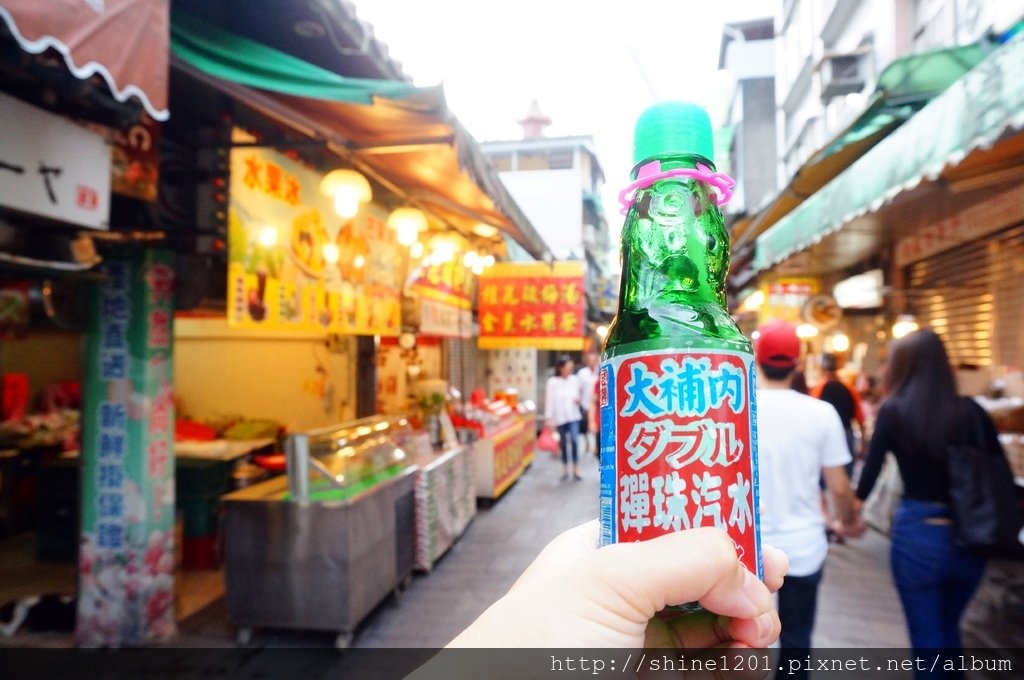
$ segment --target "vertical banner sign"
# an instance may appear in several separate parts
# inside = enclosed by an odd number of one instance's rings
[[[87,368],[83,420],[82,522],[76,638],[79,645],[89,647],[139,645],[168,638],[176,632],[173,599],[174,546],[173,393],[172,334],[174,268],[170,252],[142,251],[107,260],[104,268],[105,280],[97,286],[87,341]]]
[[[321,175],[282,154],[268,150],[247,148],[231,152],[229,215],[229,241],[228,322],[235,327],[306,331],[317,330],[345,334],[397,336],[401,329],[401,298],[405,254],[393,230],[386,226],[387,214],[375,205],[364,206],[353,219],[338,218],[332,199],[319,193]]]
[[[580,262],[555,262],[550,265],[543,263],[501,263],[488,268],[479,279],[478,305],[480,329],[478,344],[481,349],[495,349],[515,347],[530,347],[546,350],[583,350],[586,316],[584,288],[584,264]]]
[[[676,350],[653,350],[614,357],[604,363],[599,372],[600,441],[603,465],[601,476],[601,545],[649,539],[674,531],[712,525],[727,531],[736,545],[739,557],[752,573],[760,575],[759,536],[754,510],[757,506],[756,451],[750,443],[756,441],[756,406],[753,402],[754,365],[751,356],[726,350],[690,350],[683,354]]]

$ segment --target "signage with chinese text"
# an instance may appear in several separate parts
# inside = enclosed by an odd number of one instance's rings
[[[0,206],[89,228],[108,229],[111,188],[111,150],[102,136],[15,98],[0,93],[0,178]]]
[[[1003,228],[1024,220],[1024,192],[1014,188],[919,230],[914,234],[899,240],[894,248],[896,265],[902,267],[965,243],[976,240]]]
[[[465,339],[473,337],[473,319],[471,310],[425,298],[420,300],[419,319],[419,333],[423,335],[439,337],[460,338]]]
[[[413,282],[411,286],[412,291],[418,294],[421,299],[429,299],[463,309],[471,309],[473,289],[475,278],[470,268],[464,266],[460,263],[450,261],[442,264],[434,264],[421,268],[419,275]]]
[[[801,314],[806,304],[818,291],[818,283],[816,279],[810,278],[782,278],[769,283],[765,286],[765,302],[762,308],[762,318],[766,320],[780,319],[795,324],[802,323]]]
[[[582,350],[584,345],[586,310],[584,290],[584,266],[582,262],[556,262],[550,265],[543,263],[501,263],[487,269],[479,279],[478,292],[478,307],[480,330],[479,347],[483,349],[522,347],[550,350]]]
[[[280,330],[322,330],[330,333],[395,336],[401,331],[401,294],[405,252],[398,243],[394,231],[386,226],[387,213],[375,206],[363,206],[355,218],[345,219],[336,216],[332,199],[319,193],[320,174],[272,150],[245,148],[232,151],[230,179],[228,317],[231,326]]]
[[[87,343],[86,391],[82,441],[82,506],[77,625],[77,644],[88,647],[134,645],[169,638],[175,631],[173,592],[174,574],[174,463],[173,458],[174,412],[172,327],[174,270],[169,252],[146,251],[123,257],[107,257],[104,266],[105,281],[97,286]]]

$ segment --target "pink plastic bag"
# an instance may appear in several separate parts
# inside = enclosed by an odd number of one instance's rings
[[[538,436],[536,445],[538,449],[552,453],[558,453],[560,449],[559,443],[556,439],[551,429],[545,427]]]

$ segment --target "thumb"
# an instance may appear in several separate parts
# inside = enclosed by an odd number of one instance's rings
[[[706,609],[725,616],[752,618],[770,610],[774,604],[768,588],[746,569],[738,559],[733,542],[723,530],[709,527],[675,532],[640,542],[614,544],[597,550],[590,563],[595,583],[611,596],[623,615],[635,621],[645,621],[667,606],[698,602]]]

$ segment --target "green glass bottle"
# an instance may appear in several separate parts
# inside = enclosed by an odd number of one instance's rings
[[[746,566],[760,575],[760,551],[757,512],[755,372],[751,344],[738,328],[726,308],[726,278],[729,267],[729,238],[718,203],[727,199],[732,181],[715,172],[710,118],[702,108],[685,102],[663,102],[650,107],[640,117],[635,128],[633,182],[623,193],[628,206],[621,236],[622,276],[617,313],[605,342],[600,373],[602,544],[650,538],[667,532],[702,526],[718,526],[729,531]]]

